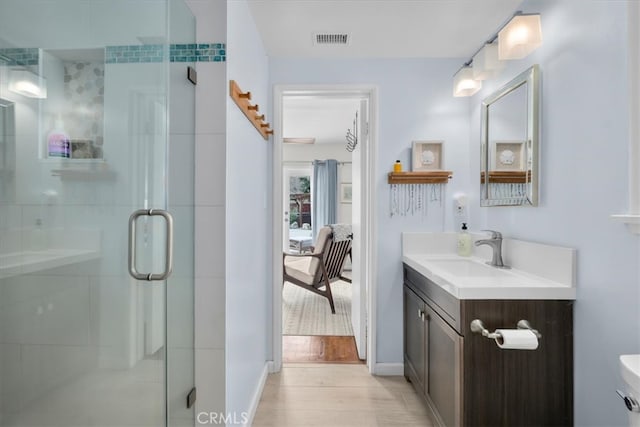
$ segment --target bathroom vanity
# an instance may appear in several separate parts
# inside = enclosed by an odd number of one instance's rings
[[[445,426],[569,426],[573,424],[573,349],[572,314],[575,289],[573,285],[574,251],[566,248],[551,250],[549,246],[505,240],[505,263],[512,262],[519,267],[548,264],[540,277],[524,269],[499,270],[484,264],[487,254],[477,247],[474,258],[457,257],[453,252],[455,245],[455,233],[404,233],[403,238],[404,365],[405,376],[414,386],[439,424]],[[470,325],[474,319],[480,319],[489,332],[499,329],[516,329],[519,321],[526,320],[541,336],[536,350],[500,349],[494,339],[472,331]]]

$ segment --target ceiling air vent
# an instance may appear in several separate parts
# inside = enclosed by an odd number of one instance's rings
[[[316,33],[314,36],[314,45],[348,45],[350,40],[349,34],[343,33]]]

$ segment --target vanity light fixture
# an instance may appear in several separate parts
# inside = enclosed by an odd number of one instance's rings
[[[496,77],[505,66],[504,60],[520,59],[525,57],[542,44],[540,14],[525,14],[520,11],[516,11],[511,18],[502,25],[472,56],[454,76],[454,87],[453,92],[455,97],[471,96],[480,90],[482,86],[481,81],[491,78]]]
[[[472,67],[467,64],[465,64],[454,76],[453,97],[459,97],[472,96],[482,88],[482,82],[474,79]]]
[[[499,32],[498,36],[499,48],[499,57],[501,60],[522,59],[528,55],[542,44],[542,40],[540,14],[516,14]]]
[[[497,43],[486,43],[472,58],[473,78],[476,80],[484,80],[497,77],[501,71],[505,68],[506,64],[505,62],[499,59],[499,48]]]
[[[34,98],[43,99],[47,98],[47,92],[46,79],[26,69],[18,69],[9,71],[9,80],[8,89],[13,92],[27,97]]]

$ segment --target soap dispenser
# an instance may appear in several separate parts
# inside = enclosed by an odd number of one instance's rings
[[[458,235],[457,246],[457,252],[459,256],[463,256],[467,257],[471,255],[472,251],[472,244],[471,237],[468,231],[466,223],[462,223],[461,230]]]

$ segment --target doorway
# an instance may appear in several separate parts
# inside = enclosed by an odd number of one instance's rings
[[[286,182],[292,170],[304,169],[313,176],[312,161],[321,162],[334,159],[339,166],[339,177],[335,186],[338,217],[335,222],[350,223],[353,234],[351,263],[344,274],[352,277],[347,289],[351,312],[349,321],[359,359],[366,359],[371,373],[375,357],[371,350],[375,345],[374,309],[375,285],[372,271],[373,247],[370,237],[372,233],[374,216],[373,177],[375,145],[375,125],[377,92],[375,87],[353,86],[335,86],[276,86],[274,94],[275,135],[274,140],[274,237],[273,362],[272,371],[278,371],[282,365],[283,325],[283,277],[282,252],[293,251],[299,252],[301,247],[290,239],[291,207]],[[327,110],[322,107],[323,103],[330,105],[343,101],[356,106],[349,115],[340,137],[323,143],[322,138],[308,134],[290,135],[284,134],[286,117],[285,106],[292,100],[303,103],[310,101],[318,109],[302,113],[320,122]],[[357,127],[359,132],[358,143],[350,147],[352,151],[347,151],[347,134],[355,132]],[[313,238],[319,225],[312,220],[311,226]],[[296,139],[298,144],[283,141],[284,137]],[[302,155],[305,151],[313,152],[311,159]],[[287,151],[295,146],[294,155]],[[311,194],[315,188],[311,178]],[[305,148],[305,142],[314,149]],[[338,146],[340,151],[334,151]]]

